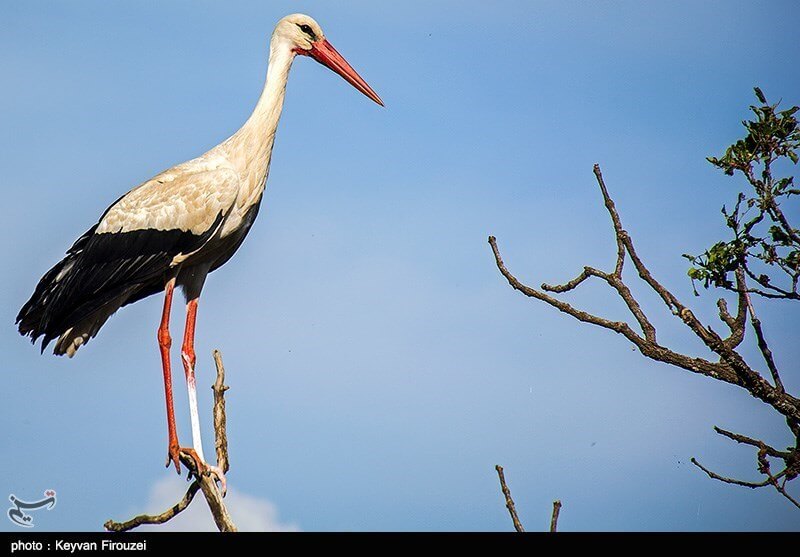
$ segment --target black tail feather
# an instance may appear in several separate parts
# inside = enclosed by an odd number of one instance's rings
[[[42,353],[50,341],[59,334],[48,328],[48,310],[56,296],[59,285],[69,276],[81,255],[88,241],[96,230],[96,224],[80,237],[68,251],[65,257],[45,274],[37,285],[31,298],[24,304],[16,318],[16,323],[20,334],[24,336],[30,336],[33,344],[41,335],[45,337],[42,346]]]
[[[71,355],[96,334],[109,317],[122,306],[160,291],[169,275],[178,272],[172,266],[173,258],[179,254],[191,253],[201,247],[219,229],[223,216],[221,212],[210,229],[199,235],[178,229],[172,230],[144,229],[124,232],[95,234],[95,226],[78,239],[63,259],[42,277],[29,301],[23,306],[16,319],[20,334],[31,337],[33,343],[43,336],[42,352],[52,340],[58,339],[54,353]]]
[[[45,336],[42,348],[42,352],[50,341],[60,334],[47,327],[47,315],[50,304],[54,298],[59,284],[67,275],[76,262],[77,256],[73,255],[69,255],[57,264],[42,277],[31,297],[22,308],[16,318],[19,333],[25,336],[30,336],[33,343],[41,336]]]

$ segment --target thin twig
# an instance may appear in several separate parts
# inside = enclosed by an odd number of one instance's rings
[[[763,446],[758,454],[759,471],[766,475],[767,475],[769,483],[783,496],[799,509],[800,507],[800,503],[785,491],[785,480],[782,484],[777,481],[788,471],[786,469],[777,475],[773,476],[771,472],[766,450]]]
[[[756,315],[752,302],[749,295],[745,293],[746,300],[750,315],[750,321],[756,335],[758,346],[772,376],[775,388],[781,393],[785,393],[785,389],[780,377],[779,372],[775,363],[773,355],[766,341],[760,320]]]
[[[719,311],[719,316],[722,321],[726,323],[733,334],[736,330],[736,321],[734,317],[730,315],[725,298],[721,298],[717,300],[717,304]]]
[[[746,292],[757,294],[765,298],[778,299],[800,299],[800,295],[798,292],[786,290],[771,284],[764,284],[759,281],[759,279],[749,268],[745,267],[745,271],[748,276],[760,285],[773,291],[772,293],[756,288],[748,288]]]
[[[728,431],[718,427],[719,426],[714,426],[714,431],[719,434],[741,444],[744,444],[766,450],[766,455],[785,460],[789,458],[791,453],[784,451],[780,451],[766,444],[762,441],[740,434]]]
[[[545,283],[541,283],[541,289],[546,292],[558,293],[562,293],[570,291],[574,289],[592,275],[589,267],[584,267],[583,271],[575,278],[563,284],[552,285]]]
[[[796,507],[800,510],[800,502],[793,497],[787,492],[785,488],[785,483],[780,485],[777,481],[777,476],[772,479],[772,483],[775,489],[784,497],[789,501]]]
[[[617,260],[614,274],[619,278],[621,278],[624,262],[626,248],[624,239],[627,237],[627,233],[624,229],[614,202],[608,194],[599,165],[595,164],[593,170],[601,190],[605,206],[612,220],[613,226],[616,233],[615,235],[617,246]]]
[[[754,489],[769,486],[771,481],[768,479],[761,482],[750,482],[722,476],[708,469],[701,464],[693,457],[689,461],[699,468],[711,478],[726,483],[746,487]]]
[[[633,296],[629,288],[625,285],[620,276],[615,273],[607,273],[592,267],[586,266],[580,274],[574,279],[564,284],[556,285],[552,285],[545,283],[541,284],[541,289],[546,292],[558,293],[562,293],[570,291],[576,288],[589,277],[596,277],[603,280],[617,291],[639,324],[646,340],[653,343],[657,342],[655,329],[638,303]]]
[[[225,400],[224,396],[229,387],[224,385],[225,375],[225,371],[222,356],[219,350],[213,350],[213,356],[217,372],[216,381],[212,387],[214,399],[213,416],[215,435],[215,443],[217,459],[217,465],[225,474],[229,469],[229,459],[226,427],[227,427],[226,419]]]
[[[724,341],[725,345],[732,350],[739,346],[744,339],[745,333],[745,327],[748,311],[747,302],[748,298],[747,293],[746,276],[743,266],[738,266],[735,272],[737,297],[737,315],[734,317],[729,313],[726,300],[721,297],[717,302],[720,319],[725,322],[730,331],[730,335]]]
[[[160,514],[156,515],[149,515],[145,514],[139,515],[125,522],[116,522],[110,519],[104,524],[104,528],[109,531],[118,532],[128,531],[143,525],[157,524],[161,524],[170,520],[186,509],[193,499],[200,487],[196,479],[189,487],[183,498],[174,506]]]
[[[785,483],[797,475],[794,470],[796,454],[790,452],[780,451],[759,440],[725,430],[715,426],[714,428],[717,433],[737,442],[758,448],[757,459],[759,472],[765,475],[766,479],[760,482],[753,482],[736,479],[720,475],[701,465],[696,459],[692,457],[691,462],[703,471],[711,478],[726,483],[746,487],[753,489],[771,486],[794,505],[800,508],[800,503],[785,490]],[[777,474],[772,474],[768,457],[782,459],[786,464],[786,468]],[[778,482],[781,478],[784,482]]]
[[[502,492],[505,498],[506,506],[511,517],[514,527],[517,532],[523,532],[525,531],[523,526],[519,520],[511,494],[505,480],[503,467],[496,464],[495,468],[497,472],[501,486]]]
[[[623,244],[631,259],[639,275],[663,300],[668,307],[677,313],[684,307],[673,294],[664,287],[655,279],[644,265],[636,252],[631,239],[627,232],[623,228],[620,217],[614,202],[610,196],[606,187],[599,164],[594,164],[593,170],[603,198],[604,204],[610,215],[618,242]]]
[[[559,515],[562,504],[560,500],[553,501],[553,509],[550,526],[550,532],[553,533],[557,532],[557,527]]]

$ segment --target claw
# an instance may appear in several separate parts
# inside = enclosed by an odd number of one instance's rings
[[[226,478],[223,471],[218,466],[210,465],[202,460],[193,448],[181,448],[180,453],[191,458],[194,463],[197,474],[204,475],[208,475],[213,477],[216,483],[218,483],[221,494],[224,497],[227,491],[227,485]],[[190,469],[190,478],[194,471]]]
[[[207,467],[206,463],[202,460],[194,449],[186,447],[179,448],[179,453],[188,457],[192,460],[195,466],[195,470],[190,470],[190,474],[189,479],[195,472],[198,474],[202,474],[206,472]]]
[[[170,444],[168,448],[168,453],[165,466],[168,467],[174,463],[176,470],[179,475],[181,474],[180,461],[180,454],[181,450],[177,444],[174,445]]]
[[[209,474],[215,477],[215,481],[219,483],[219,487],[222,497],[225,497],[227,490],[227,483],[226,478],[224,473],[220,467],[211,465],[207,465],[207,470]]]

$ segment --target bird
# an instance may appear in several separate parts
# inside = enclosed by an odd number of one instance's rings
[[[161,292],[165,298],[157,332],[164,382],[168,436],[167,467],[173,464],[180,475],[180,453],[188,454],[200,471],[215,475],[224,487],[224,473],[206,462],[202,447],[196,392],[194,339],[199,299],[208,274],[226,263],[242,244],[258,214],[269,171],[276,130],[282,112],[289,73],[296,56],[308,57],[331,69],[379,106],[385,103],[327,39],[319,24],[307,14],[291,14],[279,20],[271,36],[266,81],[252,114],[235,133],[199,157],[171,167],[125,193],[107,208],[98,221],[74,242],[63,259],[45,273],[16,317],[19,333],[35,344],[41,336],[41,353],[55,340],[53,353],[70,357],[97,335],[101,327],[120,308]],[[181,355],[187,385],[193,447],[182,447],[178,441],[173,403],[170,350],[172,342],[169,325],[174,289],[182,289],[186,303],[186,318]]]

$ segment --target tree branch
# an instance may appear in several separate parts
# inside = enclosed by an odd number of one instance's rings
[[[139,515],[125,522],[116,522],[109,520],[104,524],[104,528],[109,531],[118,532],[128,531],[143,525],[154,524],[161,524],[170,520],[186,509],[193,499],[200,487],[199,483],[195,480],[189,487],[183,498],[174,506],[160,514],[156,515],[149,515],[145,514]]]
[[[780,494],[797,507],[800,508],[800,503],[785,490],[785,483],[797,476],[800,468],[800,458],[796,449],[789,452],[785,451],[780,451],[759,440],[744,435],[731,432],[714,426],[715,432],[739,443],[758,448],[757,457],[758,471],[766,476],[766,479],[760,482],[753,482],[736,479],[720,475],[701,465],[695,458],[691,458],[691,462],[711,478],[726,483],[754,489],[771,486]],[[777,474],[772,475],[768,456],[784,460],[785,468]],[[781,478],[784,482],[778,482]]]
[[[490,236],[488,241],[492,248],[497,267],[512,287],[525,295],[542,301],[580,321],[596,325],[621,334],[638,347],[641,352],[649,358],[671,364],[693,372],[705,375],[737,385],[741,383],[735,372],[726,363],[716,363],[700,358],[695,358],[680,354],[647,340],[636,334],[628,324],[624,322],[611,321],[575,308],[569,304],[523,284],[508,270],[499,251],[495,236]]]
[[[639,275],[662,299],[668,307],[677,315],[683,306],[672,293],[665,288],[655,279],[644,265],[636,252],[631,239],[627,232],[623,228],[619,214],[613,201],[609,194],[603,178],[599,164],[594,164],[593,170],[603,198],[604,204],[608,211],[612,221],[618,246],[622,244],[630,256],[633,263]]]
[[[222,532],[236,532],[236,528],[223,501],[224,493],[224,482],[222,491],[217,485],[217,479],[212,471],[199,472],[193,453],[182,451],[179,458],[189,470],[189,477],[195,478],[183,498],[175,505],[159,515],[140,515],[124,522],[107,521],[104,526],[107,530],[116,532],[127,531],[146,524],[161,524],[170,520],[188,507],[198,490],[202,491],[217,527]],[[213,352],[217,374],[216,380],[213,386],[214,394],[214,406],[213,411],[217,460],[217,467],[226,473],[229,468],[226,427],[226,418],[224,393],[230,388],[224,385],[225,371],[220,352],[216,350]]]
[[[748,288],[746,292],[753,293],[766,298],[777,299],[800,299],[800,293],[793,291],[789,291],[771,284],[762,284],[759,279],[749,268],[745,267],[745,271],[749,277],[762,286],[773,291],[774,292],[770,292],[756,288]]]
[[[755,331],[758,346],[771,374],[775,388],[781,393],[785,393],[785,389],[780,377],[779,371],[775,363],[773,355],[767,343],[763,332],[761,323],[756,314],[749,296],[745,293],[747,304],[749,309],[751,325]]]
[[[759,471],[766,475],[767,475],[769,483],[784,497],[800,510],[800,503],[789,494],[785,489],[785,481],[779,484],[778,479],[787,474],[787,469],[774,476],[771,473],[769,461],[768,462],[766,451],[762,448],[758,453]]]
[[[765,482],[746,482],[724,477],[705,468],[693,459],[694,463],[710,477],[725,482],[754,488],[772,485],[790,501],[795,502],[775,479],[782,476],[785,482],[800,475],[800,400],[786,392],[773,356],[749,297],[750,288],[746,284],[749,271],[741,262],[734,270],[736,279],[737,307],[736,315],[731,315],[723,298],[717,302],[720,318],[731,332],[726,339],[704,324],[671,292],[654,277],[636,251],[631,237],[623,227],[619,213],[607,189],[599,165],[594,165],[593,171],[611,221],[617,246],[617,256],[614,272],[606,272],[586,265],[577,277],[561,285],[541,284],[541,291],[528,286],[516,278],[505,265],[494,235],[488,239],[499,271],[513,288],[527,296],[541,301],[574,318],[621,334],[637,347],[645,357],[741,387],[783,415],[797,442],[795,447],[788,452],[775,449],[758,440],[716,428],[717,432],[735,441],[759,448],[759,453],[786,461],[786,469],[777,476],[769,476]],[[679,317],[719,360],[715,361],[679,353],[657,343],[655,328],[623,279],[622,272],[626,255],[630,257],[631,261],[639,276],[662,300],[672,314]],[[591,277],[600,278],[616,291],[638,323],[644,336],[637,333],[628,322],[613,321],[577,308],[554,296],[576,289]],[[744,339],[748,313],[762,355],[772,377],[772,384],[745,361],[736,349]]]
[[[540,286],[543,291],[555,293],[563,293],[574,289],[591,276],[599,278],[603,280],[617,291],[638,323],[647,340],[651,342],[656,342],[656,331],[627,286],[623,282],[621,277],[622,267],[618,265],[619,275],[616,271],[613,273],[606,273],[592,267],[586,266],[582,272],[574,279],[562,285],[551,285],[544,283]],[[622,259],[618,259],[618,261],[624,260],[624,252],[622,252]]]
[[[495,467],[499,478],[502,492],[505,498],[506,506],[511,517],[514,527],[517,532],[523,532],[525,531],[523,526],[519,520],[511,494],[505,480],[503,467],[497,464]]]
[[[714,426],[714,431],[719,434],[741,444],[745,444],[751,446],[764,450],[767,455],[785,460],[790,458],[791,453],[786,451],[780,451],[768,445],[762,441],[754,439],[744,435],[728,431],[718,427],[719,426]]]
[[[224,385],[225,375],[225,371],[222,356],[219,350],[213,350],[213,356],[217,372],[217,376],[215,382],[212,387],[214,400],[213,413],[213,419],[215,434],[215,444],[217,460],[217,466],[226,474],[229,469],[229,459],[228,452],[227,433],[226,429],[227,425],[226,417],[225,400],[224,396],[229,387]]]
[[[717,303],[720,319],[727,324],[731,332],[728,338],[724,340],[725,345],[732,350],[739,346],[743,340],[745,335],[745,326],[748,309],[748,297],[744,266],[740,266],[735,270],[737,294],[737,315],[734,317],[729,314],[726,302],[723,298],[720,298]]]
[[[553,501],[553,509],[550,526],[550,532],[553,533],[557,532],[557,525],[560,511],[562,504],[560,500]]]
[[[770,485],[770,481],[768,478],[762,482],[750,482],[722,476],[708,469],[701,464],[693,457],[689,461],[699,468],[711,478],[726,483],[751,488],[753,489],[763,487]]]

